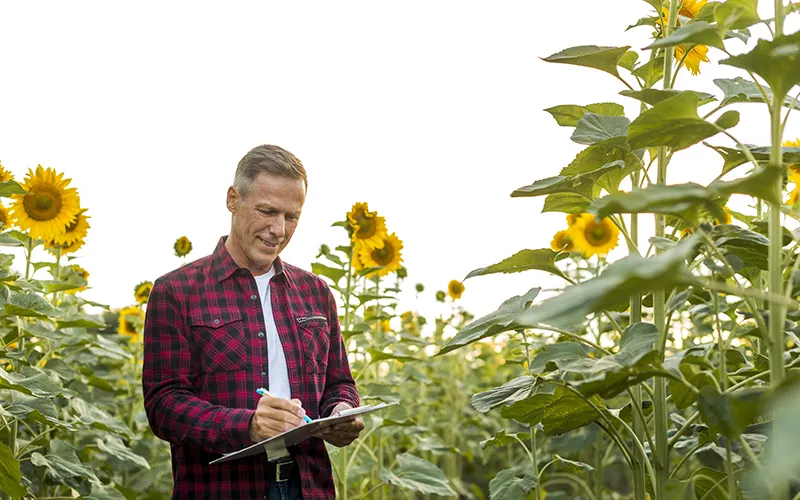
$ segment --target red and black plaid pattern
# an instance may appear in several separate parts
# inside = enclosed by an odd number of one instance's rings
[[[171,443],[174,484],[173,498],[212,499],[266,499],[268,485],[264,455],[213,465],[207,464],[222,454],[250,446],[249,427],[259,398],[255,389],[269,386],[266,328],[256,282],[250,271],[237,265],[224,247],[226,237],[222,237],[213,254],[169,273],[155,281],[148,303],[144,332],[143,386],[146,413],[154,434]],[[276,259],[276,274],[270,283],[274,318],[286,358],[292,397],[299,398],[311,419],[327,416],[338,402],[346,402],[355,407],[360,403],[350,370],[339,326],[336,303],[326,283],[314,275]],[[304,499],[334,499],[334,485],[330,461],[323,440],[312,438],[289,450],[298,462]]]

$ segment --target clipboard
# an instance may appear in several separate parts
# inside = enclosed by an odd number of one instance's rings
[[[265,452],[269,461],[271,461],[290,456],[287,447],[295,445],[304,440],[310,438],[313,433],[320,429],[334,425],[338,423],[350,420],[354,417],[364,415],[400,404],[396,402],[388,403],[383,402],[373,406],[368,405],[342,411],[335,416],[331,416],[314,420],[310,423],[306,423],[277,435],[259,442],[237,451],[225,454],[209,463],[209,465],[226,462],[232,460],[258,455]]]

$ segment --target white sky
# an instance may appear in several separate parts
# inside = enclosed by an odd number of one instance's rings
[[[511,190],[555,174],[584,147],[570,142],[571,129],[559,127],[543,109],[556,105],[614,101],[626,106],[629,118],[635,116],[639,103],[616,94],[624,87],[611,76],[591,69],[544,63],[539,58],[579,44],[647,46],[650,28],[624,29],[648,12],[649,5],[638,0],[547,2],[283,2],[5,2],[0,5],[0,87],[0,161],[21,180],[28,168],[52,166],[72,178],[93,225],[79,261],[91,274],[87,298],[118,307],[132,303],[132,287],[181,265],[171,248],[176,237],[187,235],[194,244],[193,259],[210,253],[231,222],[223,201],[238,161],[249,148],[262,143],[280,144],[299,157],[308,171],[310,187],[300,225],[283,258],[308,269],[321,243],[344,244],[344,231],[329,227],[357,201],[368,201],[405,243],[404,261],[409,270],[409,291],[420,280],[428,287],[425,302],[404,304],[425,309],[433,302],[433,292],[478,267],[492,264],[524,248],[548,247],[553,234],[565,225],[563,214],[540,214],[543,199],[510,199]],[[533,287],[560,284],[539,271],[467,280],[462,304],[478,316],[494,310],[503,300]],[[669,182],[708,182],[719,172],[722,160],[703,146],[675,155]],[[756,105],[739,105],[744,120],[733,132],[744,142],[768,145],[769,124],[765,109]],[[701,78],[682,73],[677,86],[720,94],[711,79],[742,75],[731,67],[704,65]],[[800,135],[797,118],[787,133],[792,138]],[[743,52],[743,43],[731,41],[730,51]],[[711,48],[713,63],[725,56]],[[797,15],[786,31],[797,30]],[[770,16],[769,5],[762,5],[762,15]]]

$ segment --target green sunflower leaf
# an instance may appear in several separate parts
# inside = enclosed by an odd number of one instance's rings
[[[779,178],[783,176],[783,172],[777,168],[762,168],[744,177],[730,181],[716,181],[707,188],[722,197],[726,197],[732,194],[743,194],[763,199],[768,202],[781,203],[781,200],[772,188]],[[714,215],[721,220],[725,218],[715,213]]]
[[[517,438],[522,440],[524,442],[530,439],[530,435],[526,433],[519,433],[507,434],[505,430],[502,430],[497,432],[495,436],[486,440],[480,442],[481,448],[485,449],[490,446],[495,447],[503,447],[518,442]]]
[[[789,92],[792,87],[800,83],[800,31],[790,35],[782,36],[770,41],[760,39],[754,49],[747,53],[720,61],[720,63],[740,68],[757,74],[763,78],[775,94],[782,100]]]
[[[11,197],[17,194],[26,194],[27,192],[20,184],[13,180],[7,180],[9,181],[0,182],[0,197]]]
[[[36,397],[19,394],[13,397],[11,405],[7,407],[7,411],[14,417],[18,419],[26,419],[54,426],[59,429],[74,432],[75,428],[69,423],[60,419],[58,410],[49,398],[41,397]]]
[[[112,435],[108,435],[101,439],[96,439],[98,449],[118,459],[131,462],[145,469],[150,469],[150,465],[144,457],[135,453],[118,437]]]
[[[317,275],[326,277],[330,279],[334,284],[338,284],[339,280],[347,274],[347,271],[343,269],[335,268],[318,263],[312,263],[311,265],[313,273]]]
[[[27,494],[27,490],[22,484],[22,476],[19,462],[15,457],[13,452],[4,444],[0,442],[0,491],[4,492],[14,499],[20,499]]]
[[[4,233],[0,233],[0,246],[5,246],[18,247],[24,245],[19,239],[15,238],[5,231]]]
[[[590,424],[602,416],[593,407],[578,395],[564,387],[560,386],[555,390],[553,401],[544,411],[541,422],[545,433],[550,436],[562,434]],[[600,398],[594,396],[589,399],[594,405],[602,410],[605,406]]]
[[[566,289],[562,294],[546,300],[531,308],[525,309],[518,308],[512,312],[509,310],[502,316],[501,325],[493,318],[486,317],[481,320],[484,328],[510,329],[533,328],[541,324],[548,324],[558,327],[569,327],[581,322],[587,314],[613,308],[629,300],[630,295],[636,294],[643,295],[656,290],[693,283],[697,280],[689,273],[684,263],[693,253],[697,241],[696,237],[691,237],[671,249],[651,258],[644,258],[634,255],[622,259],[611,264],[602,275]]]
[[[542,289],[536,286],[521,296],[515,296],[507,300],[495,311],[470,323],[460,330],[435,356],[438,356],[490,336],[496,335],[511,330],[517,329],[515,322],[520,313],[529,307]]]
[[[717,27],[705,21],[696,21],[684,25],[680,27],[665,38],[661,38],[645,48],[645,50],[672,47],[683,45],[705,45],[715,47],[724,50],[724,44]]]
[[[636,188],[629,192],[616,193],[593,201],[587,211],[595,214],[599,219],[615,213],[654,213],[678,215],[689,218],[694,218],[698,208],[705,208],[721,220],[725,217],[719,204],[721,196],[709,188],[693,183],[670,185],[652,184],[645,188]]]
[[[760,415],[763,405],[766,401],[766,392],[759,389],[750,389],[729,393],[720,393],[713,384],[700,389],[700,393],[697,397],[698,408],[705,424],[708,425],[710,431],[733,440],[738,440],[745,428],[754,422],[755,418]]]
[[[643,113],[635,120],[630,125],[628,134],[630,146],[635,149],[653,146],[666,146],[676,150],[684,149],[718,133],[719,129],[717,125],[708,122],[700,118],[697,112],[697,108],[700,103],[700,96],[692,92],[684,92],[659,102]]]
[[[724,163],[722,171],[724,173],[729,171],[749,161],[741,149],[719,146],[714,146],[704,142],[704,145],[713,149],[722,156]],[[769,162],[771,148],[766,146],[746,146],[747,148],[756,161],[760,163],[765,163]],[[782,147],[784,164],[800,163],[800,147]]]
[[[632,71],[639,57],[639,55],[636,51],[628,50],[619,61],[618,66],[628,70],[628,71]]]
[[[502,386],[494,388],[488,391],[481,392],[473,395],[471,399],[471,403],[474,409],[481,413],[485,413],[496,407],[504,404],[515,403],[527,398],[535,388],[536,378],[529,376],[521,376],[510,381]]]
[[[643,89],[641,90],[625,90],[620,92],[620,95],[636,99],[652,106],[657,104],[665,100],[679,95],[686,94],[696,95],[698,98],[699,105],[703,105],[715,101],[716,97],[711,94],[687,90],[659,89]]]
[[[542,212],[558,212],[570,214],[577,214],[584,213],[590,204],[590,200],[583,196],[571,193],[555,193],[547,195],[543,207]]]
[[[521,251],[506,259],[498,263],[471,271],[464,279],[464,280],[477,276],[483,276],[491,274],[500,273],[506,274],[526,271],[531,270],[541,270],[559,276],[564,277],[563,272],[554,264],[560,254],[549,249],[541,249],[531,250],[527,249]]]
[[[572,141],[581,144],[591,145],[606,140],[627,136],[627,131],[630,124],[630,120],[623,116],[605,116],[593,113],[585,113],[578,122],[571,138]]]
[[[500,413],[501,417],[515,420],[524,424],[535,425],[541,422],[545,410],[549,405],[553,403],[555,396],[556,384],[545,382],[537,385],[527,393],[527,397],[520,399],[525,393],[517,393],[514,398],[509,398],[510,402],[504,401]]]
[[[423,494],[431,494],[448,497],[457,495],[450,485],[446,476],[437,466],[432,463],[407,453],[402,453],[396,457],[397,465],[393,470],[381,469],[379,475],[382,481]]]
[[[36,466],[46,468],[48,474],[59,483],[71,478],[82,478],[87,479],[92,483],[97,485],[101,484],[94,472],[80,461],[73,446],[61,440],[53,440],[50,445],[50,452],[44,456],[35,451],[31,456],[31,463]]]
[[[645,88],[649,88],[652,87],[663,78],[664,64],[664,60],[663,56],[659,56],[648,61],[632,71],[632,74],[642,80]]]
[[[490,500],[526,500],[531,492],[538,484],[538,480],[534,475],[515,468],[512,468],[499,471],[489,484],[490,496]]]
[[[22,373],[7,372],[2,368],[0,368],[0,388],[8,389],[37,397],[49,398],[60,395],[68,398],[74,396],[74,392],[53,381],[50,377],[39,369],[31,367],[23,367]]]
[[[615,103],[597,103],[584,106],[574,105],[561,105],[545,109],[544,111],[549,112],[560,126],[574,127],[585,113],[593,113],[605,116],[624,116],[624,107]]]
[[[744,29],[761,22],[760,18],[757,11],[757,0],[727,0],[716,7],[715,15],[715,19],[720,26],[724,26],[728,29]]]
[[[723,224],[714,226],[710,235],[716,245],[724,251],[726,255],[731,254],[741,258],[745,265],[764,270],[768,270],[768,252],[770,240],[762,234],[734,225]]]
[[[611,47],[590,45],[588,46],[578,46],[569,48],[545,58],[543,60],[549,62],[577,65],[601,70],[619,78],[619,76],[617,68],[621,59],[630,48],[630,46],[618,47]]]
[[[75,410],[79,421],[83,424],[90,427],[110,432],[124,438],[130,439],[134,436],[127,424],[103,410],[95,406],[81,398],[73,398],[70,402],[70,407]]]
[[[724,92],[724,97],[720,103],[722,106],[734,103],[764,103],[771,104],[773,97],[772,91],[769,87],[761,85],[768,100],[764,101],[764,97],[755,82],[739,77],[731,79],[714,79],[713,82]],[[784,101],[784,107],[800,107],[800,101],[792,97],[787,96]]]
[[[93,485],[91,493],[87,496],[84,496],[85,500],[127,500],[125,495],[111,485],[101,485],[103,486]],[[129,498],[136,498],[135,493]]]
[[[412,356],[386,352],[377,349],[369,348],[368,347],[367,351],[370,355],[372,363],[387,360],[395,360],[403,362],[409,362],[420,361],[420,359]]]
[[[554,454],[552,462],[560,464],[573,473],[587,472],[591,472],[595,468],[590,465],[582,462],[565,459],[557,454]]]
[[[40,295],[36,293],[24,292],[12,292],[4,306],[4,310],[5,314],[10,316],[31,317],[40,317],[55,316],[56,312],[52,305]]]

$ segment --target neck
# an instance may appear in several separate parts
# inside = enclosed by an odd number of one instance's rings
[[[242,250],[241,244],[238,241],[232,232],[225,241],[225,247],[231,257],[237,265],[237,266],[247,268],[255,277],[267,273],[273,266],[275,261],[267,263],[269,265],[260,266],[250,260]]]

